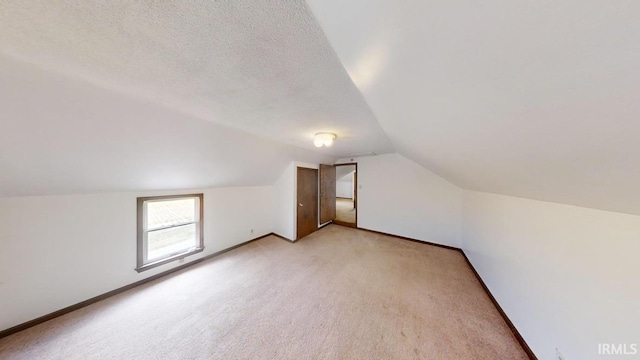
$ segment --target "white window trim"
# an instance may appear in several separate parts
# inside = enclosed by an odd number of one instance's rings
[[[140,272],[171,262],[202,251],[204,250],[203,223],[203,218],[204,198],[203,194],[185,194],[183,195],[170,195],[164,196],[142,197],[137,198],[137,264],[136,271]],[[196,223],[196,233],[197,245],[185,251],[181,251],[150,262],[148,261],[147,242],[148,232],[160,230],[159,229],[147,230],[146,207],[147,203],[155,201],[164,201],[178,199],[195,198],[197,202],[196,221],[182,224],[173,225],[166,228],[171,228]]]

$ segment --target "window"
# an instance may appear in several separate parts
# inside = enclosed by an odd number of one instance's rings
[[[203,250],[203,228],[202,224],[203,206],[203,194],[150,197],[137,198],[138,226],[137,245],[138,249],[137,270],[139,272],[185,257]]]

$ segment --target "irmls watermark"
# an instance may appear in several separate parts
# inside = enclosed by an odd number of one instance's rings
[[[607,343],[599,343],[598,346],[598,355],[634,355],[638,354],[638,345],[634,343],[633,344],[629,343],[621,343],[617,344]]]

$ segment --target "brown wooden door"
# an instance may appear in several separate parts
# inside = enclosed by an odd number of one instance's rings
[[[322,224],[335,220],[336,214],[336,171],[335,166],[329,165],[321,165],[320,166],[320,224]]]
[[[297,170],[297,239],[302,238],[317,230],[318,226],[318,170],[298,167]]]

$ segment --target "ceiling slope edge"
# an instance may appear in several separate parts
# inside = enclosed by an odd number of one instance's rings
[[[304,161],[314,163],[332,163],[335,158],[220,124],[200,119],[175,109],[100,87],[91,82],[50,71],[29,63],[0,56],[0,93],[4,94],[0,101],[5,116],[0,125],[0,197],[35,196],[193,189],[247,186],[272,186],[290,161]]]

